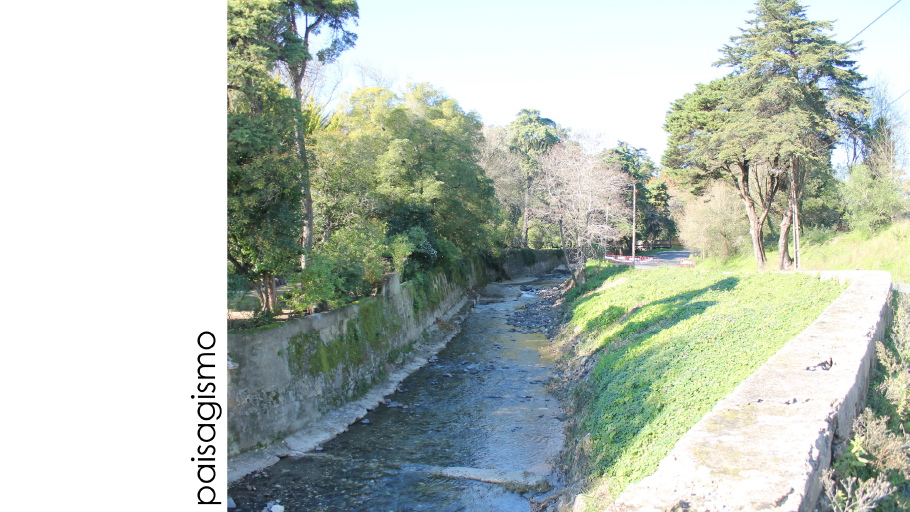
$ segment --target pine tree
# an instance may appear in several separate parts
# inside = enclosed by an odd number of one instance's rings
[[[762,227],[775,192],[786,189],[788,195],[788,207],[781,224],[781,269],[789,265],[787,237],[791,223],[799,230],[799,204],[810,169],[830,169],[831,152],[844,129],[854,128],[868,108],[861,86],[864,79],[849,56],[859,50],[859,46],[838,43],[826,34],[831,28],[831,23],[808,20],[803,7],[795,0],[759,0],[745,29],[720,50],[724,57],[714,65],[732,67],[731,75],[699,87],[672,105],[664,128],[672,135],[664,162],[681,181],[697,189],[710,179],[725,178],[735,185],[746,209],[757,266],[762,271],[766,260],[762,240]],[[796,235],[795,249],[798,263],[798,239]]]

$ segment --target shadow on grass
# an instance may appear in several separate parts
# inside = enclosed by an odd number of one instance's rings
[[[703,381],[694,361],[704,359],[698,338],[687,336],[675,336],[642,345],[658,334],[703,313],[718,301],[700,299],[707,292],[735,289],[740,280],[735,277],[727,277],[715,283],[651,302],[626,311],[617,306],[610,306],[599,316],[585,323],[586,332],[596,333],[622,322],[626,323],[595,350],[597,363],[588,379],[576,386],[574,400],[578,420],[571,437],[588,439],[580,444],[585,472],[593,476],[608,475],[617,488],[610,490],[617,493],[627,485],[653,472],[659,463],[685,431],[705,413],[702,398],[711,380]],[[572,311],[596,297],[588,296],[571,305]],[[635,463],[630,465],[627,457],[630,453]],[[626,462],[617,467],[620,458]],[[601,285],[592,281],[592,288]],[[605,279],[622,273],[618,271]]]

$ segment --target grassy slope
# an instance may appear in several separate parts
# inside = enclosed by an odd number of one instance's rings
[[[767,274],[724,275],[720,272],[670,268],[647,271],[632,271],[627,267],[613,267],[591,280],[587,290],[597,289],[571,301],[572,324],[581,341],[574,347],[575,357],[592,356],[599,359],[589,379],[576,386],[574,395],[577,425],[571,436],[581,440],[588,473],[598,478],[596,495],[603,499],[615,497],[624,487],[655,471],[660,460],[667,455],[679,438],[719,401],[783,345],[816,318],[843,289],[835,281],[822,281],[805,275]]]
[[[893,225],[871,237],[855,232],[841,234],[823,233],[807,231],[802,240],[802,249],[803,265],[806,269],[817,270],[851,270],[856,269],[889,271],[895,283],[910,283],[910,222],[904,221]],[[713,258],[697,261],[700,268],[722,270],[744,270],[753,271],[757,268],[749,246],[747,253],[724,261]],[[777,269],[778,252],[775,248],[766,247],[769,264],[767,268]]]

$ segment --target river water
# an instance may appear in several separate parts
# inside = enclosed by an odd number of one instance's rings
[[[540,300],[533,292],[522,292],[520,297],[487,304],[478,304],[461,324],[461,331],[427,365],[411,374],[387,400],[364,417],[370,424],[358,422],[318,450],[301,457],[289,457],[234,484],[228,492],[240,510],[259,512],[270,502],[278,501],[289,512],[312,511],[492,511],[529,511],[533,490],[522,495],[498,485],[431,474],[426,466],[529,471],[549,475],[552,471],[552,460],[563,447],[562,411],[556,400],[545,391],[544,382],[553,375],[554,363],[545,335],[537,330],[527,330],[508,325],[509,317],[529,303]],[[517,295],[520,283],[539,289],[560,283],[556,280],[524,280],[500,283]]]

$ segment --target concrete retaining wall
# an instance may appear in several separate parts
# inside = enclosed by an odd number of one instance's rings
[[[892,316],[890,300],[891,275],[881,271],[831,271],[820,273],[822,279],[836,278],[850,283],[848,288],[804,331],[784,346],[682,437],[654,474],[627,488],[608,510],[756,510],[813,511],[822,490],[821,473],[830,466],[833,454],[849,436],[854,418],[863,410],[875,353],[875,342],[883,338]]]
[[[466,288],[477,285],[476,276],[482,276],[482,270],[474,267],[471,276],[448,275],[441,271],[434,274],[431,282],[422,286],[406,283],[400,286],[397,274],[389,275],[381,296],[360,301],[346,307],[293,320],[270,329],[228,335],[228,352],[239,367],[228,372],[228,452],[232,456],[273,443],[303,429],[329,412],[364,395],[372,386],[384,381],[387,375],[403,367],[416,346],[430,338],[427,329],[464,301]]]
[[[487,268],[487,275],[489,279],[494,280],[498,277],[510,279],[543,274],[550,271],[559,265],[566,263],[562,258],[562,251],[556,250],[511,249],[506,252],[501,259],[501,269]],[[500,271],[504,271],[506,276],[499,276]]]

